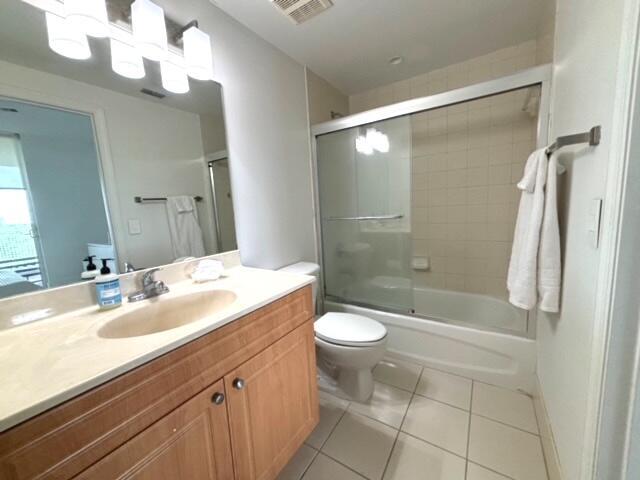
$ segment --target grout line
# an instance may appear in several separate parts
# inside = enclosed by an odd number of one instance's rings
[[[514,478],[510,476],[496,470],[492,468],[490,468],[477,462],[473,461],[467,459],[467,464],[471,463],[477,466],[479,466],[487,470],[502,476],[510,480],[515,480]]]
[[[454,405],[451,404],[438,399],[433,398],[419,393],[415,392],[415,395],[438,403],[444,405],[463,411],[467,413],[471,413],[471,409],[465,409],[461,407]]]
[[[391,458],[393,455],[401,430],[400,430],[404,422],[406,417],[414,395],[410,399],[399,426],[396,432],[396,435],[393,443],[388,457],[384,468],[382,474],[381,479],[384,479],[384,477],[388,468]]]
[[[540,439],[540,435],[524,429],[504,422],[484,415],[473,412],[469,412],[473,415],[490,421],[491,421],[510,428],[520,431],[520,432],[528,434],[532,436],[539,437]]]
[[[319,455],[322,455],[327,458],[337,463],[350,471],[354,473],[358,476],[364,479],[369,480],[369,479],[362,474],[358,472],[348,465],[330,456],[324,452],[319,452]]]
[[[298,480],[303,480],[307,472],[320,453],[320,451],[309,445],[306,444],[302,444],[310,448],[315,452],[311,460],[302,473],[298,478]]]
[[[467,478],[468,472],[468,462],[470,442],[471,430],[471,418],[472,420],[471,408],[473,403],[474,385],[475,383],[472,379],[471,388],[470,403],[470,407],[468,423],[467,437],[466,452],[465,456],[467,461],[465,463],[465,479]]]
[[[445,448],[430,441],[424,439],[406,431],[400,430],[399,434],[400,433],[413,438],[429,445],[461,459],[466,461],[467,458],[459,454]]]

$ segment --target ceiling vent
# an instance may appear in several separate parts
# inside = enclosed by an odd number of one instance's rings
[[[308,20],[331,7],[333,4],[331,0],[272,0],[272,3],[278,7],[282,12],[296,24],[300,24]]]

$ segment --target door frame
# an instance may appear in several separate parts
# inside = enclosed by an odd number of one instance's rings
[[[43,284],[43,288],[50,288],[49,284],[48,269],[46,263],[46,259],[44,255],[40,236],[37,215],[34,206],[28,174],[25,163],[22,149],[21,138],[18,133],[5,131],[0,130],[0,136],[11,137],[17,139],[17,144],[16,148],[18,157],[18,161],[22,179],[25,186],[31,223],[32,234],[34,225],[36,229],[36,234],[33,238],[41,277]]]

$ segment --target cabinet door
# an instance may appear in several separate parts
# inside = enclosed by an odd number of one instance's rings
[[[266,480],[275,479],[280,470],[284,467],[316,425],[319,419],[313,320],[307,322],[229,374],[224,378],[228,399],[229,416],[236,480]]]
[[[223,380],[220,380],[161,419],[78,476],[77,479],[92,480],[132,479],[139,480],[227,480],[233,478],[233,468],[229,436],[229,429]]]

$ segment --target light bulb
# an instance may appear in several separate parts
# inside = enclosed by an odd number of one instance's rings
[[[168,53],[168,49],[166,27],[164,13],[163,9],[149,0],[136,0],[131,6],[132,26],[136,47],[142,56],[151,60],[158,61],[166,60]]]
[[[66,19],[48,12],[45,12],[49,46],[52,50],[61,55],[69,58],[82,60],[87,59],[91,56],[91,52],[86,35],[78,30],[72,25]]]
[[[188,75],[197,80],[211,80],[213,73],[212,55],[210,39],[209,35],[203,32],[194,26],[185,31],[183,35],[184,54],[186,65]]]
[[[65,0],[64,3],[67,21],[78,30],[90,36],[97,37],[107,37],[109,33],[109,24],[105,0]]]
[[[118,40],[111,39],[111,61],[113,71],[122,76],[133,79],[139,79],[145,76],[144,62],[139,52],[132,46]]]
[[[161,76],[163,88],[170,92],[181,94],[189,92],[189,84],[188,77],[184,69],[168,61],[164,61],[160,63]]]

